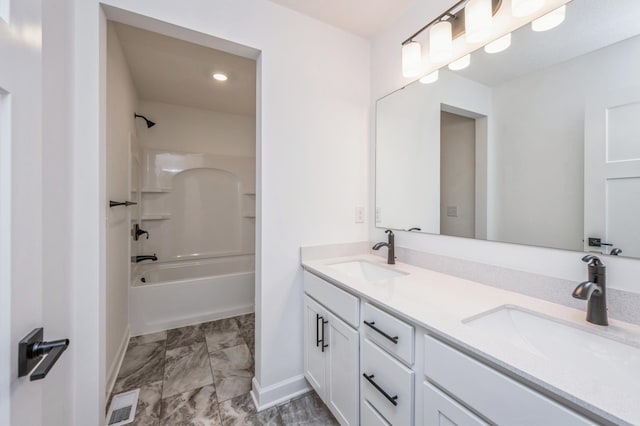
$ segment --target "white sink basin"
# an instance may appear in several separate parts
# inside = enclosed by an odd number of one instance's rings
[[[357,278],[372,282],[380,281],[400,276],[407,275],[407,273],[384,267],[374,263],[359,260],[357,261],[353,261],[337,263],[328,265],[329,267],[347,275]]]
[[[465,324],[493,336],[498,339],[503,339],[514,346],[562,367],[569,373],[579,375],[588,375],[597,380],[603,380],[607,383],[626,383],[636,388],[640,371],[640,347],[635,346],[618,341],[565,322],[531,312],[512,306],[503,306],[497,309],[463,320]]]

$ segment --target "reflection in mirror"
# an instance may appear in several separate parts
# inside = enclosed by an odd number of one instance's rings
[[[395,229],[420,228],[422,232],[609,254],[615,248],[624,256],[640,257],[640,78],[640,0],[575,0],[567,5],[565,22],[547,32],[534,32],[529,24],[512,33],[510,48],[493,55],[482,49],[473,52],[468,67],[455,71],[444,68],[439,70],[437,81],[429,84],[413,83],[379,100],[376,109],[376,226]]]

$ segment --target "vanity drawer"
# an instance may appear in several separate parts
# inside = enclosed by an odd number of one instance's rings
[[[364,330],[365,336],[379,345],[389,352],[410,365],[414,363],[414,327],[379,309],[368,303],[364,303],[364,309],[362,330]]]
[[[413,405],[414,373],[401,363],[368,339],[364,338],[362,347],[361,390],[364,399],[370,403],[390,424],[400,426],[411,425],[413,418]]]
[[[425,334],[424,371],[429,380],[436,383],[462,402],[494,423],[503,425],[516,424],[520,426],[555,425],[571,426],[576,425],[596,425],[590,421],[569,409],[514,380],[502,374],[430,336]]]
[[[389,426],[389,423],[370,405],[367,401],[363,401],[363,406],[361,416],[362,421],[361,424],[367,426]]]
[[[353,327],[358,329],[359,319],[359,299],[343,290],[307,271],[304,271],[304,286],[305,292],[330,310]]]

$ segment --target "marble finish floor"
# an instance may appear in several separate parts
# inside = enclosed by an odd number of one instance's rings
[[[133,426],[167,426],[188,425],[199,426],[262,425],[337,425],[336,420],[313,391],[288,402],[258,413],[249,394],[254,368],[255,317],[252,313],[240,316],[131,338],[112,393],[116,394],[140,387],[139,399]]]

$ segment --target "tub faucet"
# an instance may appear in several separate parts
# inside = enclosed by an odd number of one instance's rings
[[[591,255],[587,255],[581,259],[588,264],[588,281],[583,282],[578,285],[573,292],[572,296],[577,299],[588,300],[587,313],[587,321],[597,325],[608,325],[606,301],[606,268],[597,256]]]
[[[154,252],[154,255],[143,255],[133,256],[131,257],[131,261],[134,263],[138,263],[145,260],[149,260],[156,261],[158,260],[156,255]]]
[[[374,250],[378,250],[382,247],[388,247],[388,255],[387,264],[395,264],[395,245],[394,234],[391,230],[387,230],[384,232],[388,234],[388,242],[379,242],[375,244],[372,248]]]

